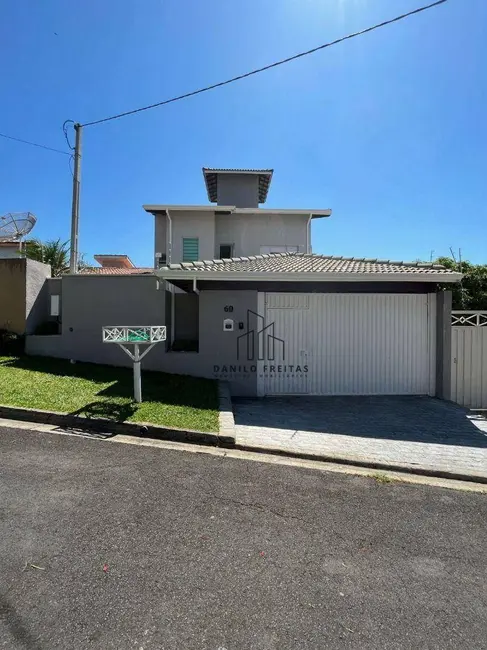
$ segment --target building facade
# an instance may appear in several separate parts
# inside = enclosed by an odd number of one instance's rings
[[[446,329],[450,327],[451,298],[446,286],[462,277],[440,266],[315,255],[311,251],[311,220],[331,216],[330,209],[267,209],[260,206],[266,201],[273,170],[203,170],[210,205],[198,206],[156,204],[143,206],[154,218],[154,268],[139,269],[125,261],[87,273],[65,276],[45,294],[59,308],[59,333],[55,336],[28,336],[27,352],[123,366],[130,362],[118,346],[102,344],[101,327],[111,325],[167,325],[167,343],[157,345],[143,361],[144,368],[227,380],[234,395],[423,394],[449,398],[450,349]],[[99,256],[103,264],[111,264],[107,256]]]

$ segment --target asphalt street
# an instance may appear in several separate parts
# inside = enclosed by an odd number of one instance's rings
[[[75,649],[164,650],[413,649],[487,649],[487,496],[480,494],[395,483],[382,484],[373,479],[312,470],[74,437],[4,428],[0,430],[0,648],[35,650]]]

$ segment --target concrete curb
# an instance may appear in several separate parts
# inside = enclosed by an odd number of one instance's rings
[[[429,469],[398,464],[384,463],[359,458],[321,454],[314,454],[302,452],[293,452],[276,448],[270,448],[260,447],[236,443],[234,448],[239,450],[266,454],[280,456],[292,457],[306,460],[310,460],[367,468],[378,470],[387,471],[399,472],[424,476],[487,484],[487,476],[483,475],[458,473],[445,470],[439,470]]]
[[[142,422],[116,422],[101,418],[90,418],[82,416],[36,409],[31,409],[20,407],[13,407],[0,405],[0,418],[47,424],[68,429],[79,429],[91,432],[105,433],[109,436],[119,434],[140,437],[145,437],[163,440],[168,440],[231,448],[235,446],[235,437],[226,432],[214,433],[183,429],[169,428]]]
[[[230,390],[228,382],[220,381],[218,383],[219,411],[219,429],[220,435],[227,437],[232,438],[235,444],[236,437],[234,417]]]
[[[299,452],[240,444],[236,443],[234,419],[229,389],[227,382],[219,382],[219,411],[220,433],[213,433],[182,429],[168,428],[141,422],[114,422],[107,419],[86,417],[56,412],[0,405],[0,418],[52,425],[67,429],[74,429],[106,434],[110,436],[120,434],[131,436],[223,447],[258,453],[353,466],[385,471],[399,472],[431,477],[487,484],[487,476],[451,472],[444,470],[434,470],[398,464],[383,463],[359,458]]]

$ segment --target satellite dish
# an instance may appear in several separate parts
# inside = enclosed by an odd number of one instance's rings
[[[0,216],[0,242],[21,242],[23,237],[29,233],[36,223],[36,218],[31,212],[24,212],[22,213],[9,213],[3,216]]]

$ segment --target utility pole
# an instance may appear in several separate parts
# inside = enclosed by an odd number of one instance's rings
[[[70,274],[76,274],[78,271],[78,262],[79,258],[78,243],[79,219],[80,183],[81,152],[82,140],[82,127],[80,123],[74,124],[75,134],[74,163],[72,202],[71,229],[70,250]]]

